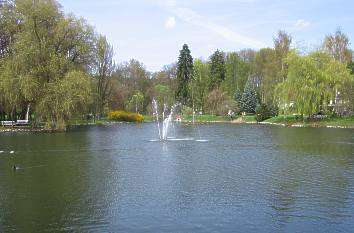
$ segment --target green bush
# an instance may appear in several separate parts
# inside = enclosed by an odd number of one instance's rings
[[[271,106],[267,106],[270,112],[271,116],[272,117],[280,115],[279,114],[279,108],[275,105],[269,105]]]
[[[185,115],[192,115],[193,113],[193,109],[192,108],[187,106],[183,106],[182,110],[182,114]]]
[[[256,109],[256,118],[257,122],[261,122],[270,118],[273,116],[272,113],[272,111],[268,108],[266,104],[260,104],[262,105],[258,105]]]
[[[141,114],[129,112],[123,111],[113,111],[108,114],[108,119],[112,121],[125,122],[135,122],[140,123],[144,121],[144,117]]]

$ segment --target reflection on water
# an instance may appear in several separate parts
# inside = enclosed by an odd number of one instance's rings
[[[174,129],[174,137],[164,142],[156,141],[156,127],[152,124],[81,128],[69,133],[43,134],[0,134],[0,166],[0,232],[35,232],[52,231],[67,232],[229,232],[336,232],[350,232],[354,227],[354,131],[329,129],[294,129],[253,125],[209,125],[189,126],[177,125]],[[14,164],[22,169],[13,171]],[[15,150],[13,156],[5,152]]]

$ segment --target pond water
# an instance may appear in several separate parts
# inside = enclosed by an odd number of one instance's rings
[[[212,124],[208,125],[178,125],[172,130],[177,139],[164,142],[154,141],[158,136],[156,126],[152,124],[123,124],[119,125],[83,127],[67,133],[32,133],[0,134],[0,166],[0,232],[332,232],[353,232],[354,226],[354,131],[339,129],[299,129],[257,125]],[[14,165],[18,166],[19,170],[13,171]]]

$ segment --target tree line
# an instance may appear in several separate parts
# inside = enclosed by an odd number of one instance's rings
[[[302,117],[310,117],[314,114],[341,115],[352,115],[354,111],[354,75],[353,52],[349,47],[349,38],[339,29],[332,35],[326,36],[322,45],[308,53],[303,53],[291,47],[292,37],[284,31],[279,31],[274,40],[274,48],[263,48],[257,51],[249,49],[227,53],[217,50],[205,61],[191,58],[188,46],[184,45],[180,53],[178,63],[176,99],[192,107],[195,111],[224,114],[231,110],[237,113],[250,114],[266,113],[270,117],[279,114],[298,114]]]
[[[183,45],[176,63],[164,66],[159,72],[149,72],[142,63],[134,59],[115,65],[113,46],[109,44],[106,37],[97,33],[85,20],[63,12],[59,3],[54,0],[7,0],[0,3],[0,120],[9,120],[24,119],[29,105],[31,120],[35,125],[45,121],[47,128],[63,129],[75,118],[98,120],[106,117],[111,110],[123,110],[150,114],[152,97],[156,99],[161,109],[165,104],[170,106],[178,101],[184,105],[184,111],[217,114],[225,114],[230,110],[239,113],[256,113],[257,108],[273,114],[297,113],[307,116],[319,111],[341,114],[352,114],[354,110],[353,87],[353,76],[354,66],[348,37],[339,30],[325,38],[323,44],[310,53],[302,54],[291,47],[292,37],[282,30],[274,39],[274,47],[257,50],[245,49],[235,52],[216,51],[207,59],[193,59],[189,46]]]

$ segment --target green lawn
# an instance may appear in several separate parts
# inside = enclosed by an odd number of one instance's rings
[[[292,115],[288,115],[284,117],[284,115],[279,115],[281,116],[277,116],[266,120],[264,122],[280,124],[284,124],[284,123],[288,124],[292,124],[298,122],[303,122],[296,117],[297,116]]]
[[[143,115],[144,119],[144,122],[152,122],[156,119],[153,119],[153,116],[149,115]]]
[[[283,116],[282,115],[275,117],[271,118],[264,121],[266,123],[280,124],[284,124],[288,126],[297,125],[301,125],[307,127],[324,127],[328,126],[341,127],[354,127],[354,117],[340,117],[324,119],[306,119],[302,120],[298,117],[291,115]],[[199,122],[231,122],[231,118],[227,116],[207,115],[195,115],[194,121],[198,123]],[[241,123],[256,123],[255,115],[249,115],[247,116],[237,116],[234,118],[234,122]],[[73,119],[70,122],[71,125],[76,125],[94,123],[92,120]],[[183,122],[193,122],[193,115],[184,115],[183,118]],[[144,122],[154,122],[153,116],[148,115],[144,115]],[[110,122],[106,119],[99,120],[101,121],[96,121],[95,124],[104,124]]]
[[[354,127],[354,117],[335,117],[337,118],[332,118],[320,120],[308,120],[307,119],[306,124],[310,125],[319,126],[346,126],[346,127],[350,126]]]
[[[282,124],[286,123],[285,124],[289,126],[297,124],[298,125],[300,125],[312,127],[318,127],[333,126],[354,127],[354,117],[334,117],[326,119],[309,119],[305,118],[304,120],[299,119],[298,117],[294,116],[290,115],[292,116],[279,116],[271,118],[263,122]]]
[[[197,122],[226,122],[231,120],[230,117],[226,116],[208,115],[195,115],[194,117],[194,121]],[[186,115],[188,116],[183,116],[183,121],[185,122],[189,122],[193,121],[193,115]]]
[[[248,115],[244,116],[241,116],[237,119],[239,119],[243,122],[248,123],[255,123],[257,122],[255,116],[253,115]]]

